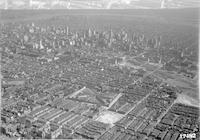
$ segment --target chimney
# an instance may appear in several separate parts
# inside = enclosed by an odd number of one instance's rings
[[[160,65],[162,61],[162,57],[161,56],[159,63]]]
[[[69,34],[69,27],[67,25],[67,30],[66,33],[68,37]]]
[[[42,40],[40,40],[40,49],[44,49],[44,47],[42,43]]]

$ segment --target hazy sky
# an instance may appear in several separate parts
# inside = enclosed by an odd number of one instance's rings
[[[139,8],[176,8],[195,7],[200,7],[200,0],[0,0],[0,8],[6,9],[13,8],[31,8],[42,9],[58,7],[67,8],[77,9],[98,8],[108,9],[111,8],[134,8],[132,9]]]

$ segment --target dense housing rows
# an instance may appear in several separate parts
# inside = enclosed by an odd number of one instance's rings
[[[100,30],[93,28],[81,29],[74,30],[67,26],[44,25],[32,22],[29,23],[23,22],[3,24],[0,25],[0,33],[2,61],[2,66],[1,70],[2,76],[2,98],[1,121],[2,121],[1,132],[8,137],[32,139],[50,138],[67,139],[82,139],[117,140],[124,139],[128,140],[139,139],[169,139],[178,140],[184,134],[189,134],[194,133],[197,139],[199,130],[198,121],[198,108],[176,103],[178,95],[182,93],[181,89],[175,85],[169,84],[166,79],[174,76],[167,73],[169,71],[176,75],[193,81],[197,71],[196,61],[193,57],[196,51],[188,48],[183,48],[174,42],[169,41],[168,47],[163,46],[162,42],[163,38],[159,34],[151,37],[139,33],[127,31],[126,29],[115,30],[110,27],[109,30]]]

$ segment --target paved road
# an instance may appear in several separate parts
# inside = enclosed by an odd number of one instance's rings
[[[116,96],[118,97],[115,97],[115,98],[110,104],[108,108],[108,109],[119,99],[122,95],[122,93],[120,93]]]
[[[142,55],[146,53],[146,51],[145,51],[141,53],[136,56],[130,57],[125,60],[131,60]]]
[[[160,66],[153,71],[148,73],[143,76],[143,79],[150,75],[151,75],[160,69],[162,66]]]
[[[167,109],[166,111],[165,111],[159,116],[157,122],[152,126],[156,126],[160,121],[167,113],[176,102],[174,101]]]
[[[130,112],[138,105],[148,98],[150,96],[151,92],[149,93],[142,99],[129,111],[124,115],[126,115]],[[161,68],[162,67],[158,67],[158,68],[151,72],[146,75],[147,76],[152,74]],[[138,82],[140,80],[144,79],[146,77],[141,78],[137,79],[134,83]]]
[[[143,98],[138,102],[135,104],[137,105],[135,105],[127,112],[125,112],[127,113],[123,115],[126,116],[128,114],[141,103],[144,101],[150,96],[151,92],[149,93]]]

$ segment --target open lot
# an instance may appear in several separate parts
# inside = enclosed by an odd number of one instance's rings
[[[122,114],[117,113],[109,111],[104,111],[106,112],[102,112],[101,116],[100,114],[99,117],[95,120],[105,123],[110,124],[111,126],[115,125],[113,124],[120,120],[123,116]]]

